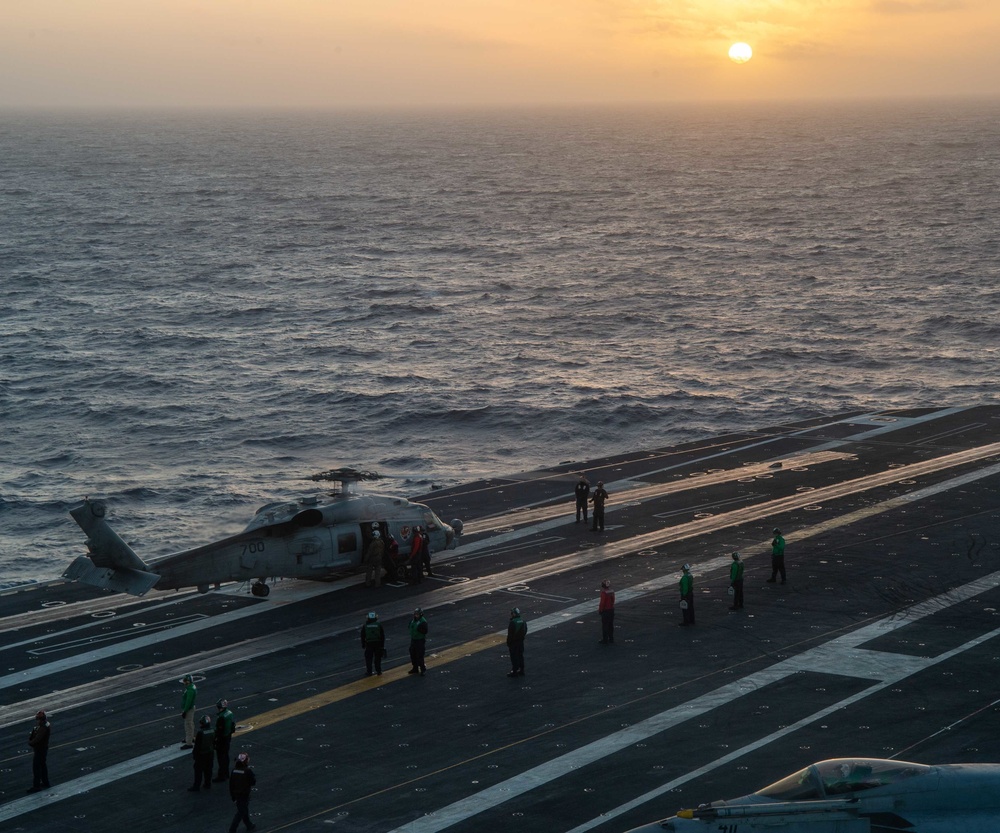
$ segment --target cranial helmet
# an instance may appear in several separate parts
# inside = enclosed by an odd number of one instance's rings
[[[217,703],[217,709],[224,710],[228,705],[228,701],[225,699],[220,699]]]
[[[415,609],[414,614],[416,616],[422,616],[422,609],[418,607],[418,608]]]
[[[36,717],[37,720],[43,721],[47,718],[45,712],[41,710],[37,712]]]
[[[773,530],[773,534],[777,535],[780,534],[780,529],[776,527]]]
[[[516,608],[512,608],[511,613],[514,616],[519,616],[520,614],[519,608],[515,607]]]
[[[240,752],[237,756],[236,760],[242,764],[248,764],[250,759],[248,753],[244,752]]]
[[[199,722],[202,727],[207,727],[211,726],[211,719],[208,715],[204,715]]]
[[[732,553],[732,557],[735,561],[740,559],[740,554],[737,550]]]
[[[610,581],[606,579],[601,581],[601,587],[606,589],[610,587]]]
[[[374,612],[370,612],[367,614],[367,618],[369,621],[373,621],[377,619],[377,614]]]
[[[373,531],[373,537],[377,539],[381,537],[381,533],[377,529]]]
[[[690,564],[684,564],[682,568],[684,572],[689,572],[691,568]]]

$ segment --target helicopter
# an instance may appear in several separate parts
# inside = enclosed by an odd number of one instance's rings
[[[361,567],[370,542],[377,536],[404,546],[388,548],[382,562],[389,581],[395,581],[408,558],[415,527],[423,527],[431,553],[454,548],[463,530],[461,519],[444,524],[428,506],[399,497],[357,494],[356,486],[360,481],[381,479],[379,474],[344,467],[311,476],[314,481],[334,481],[330,491],[261,507],[242,532],[219,541],[158,558],[147,564],[123,541],[106,520],[107,503],[87,498],[69,513],[87,535],[88,555],[77,556],[64,573],[63,578],[107,590],[141,596],[151,589],[165,590],[195,587],[202,593],[229,581],[245,582],[255,578],[251,593],[262,598],[271,592],[266,580],[278,577],[320,580]]]
[[[963,764],[929,765],[889,759],[843,758],[817,762],[755,793],[680,811],[675,816],[634,829],[629,833],[717,833],[769,833],[779,829],[785,833],[889,833],[893,831],[917,833],[993,833],[1000,828],[1000,764]]]

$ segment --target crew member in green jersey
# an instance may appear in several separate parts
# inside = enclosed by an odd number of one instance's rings
[[[690,572],[691,568],[689,564],[684,564],[682,568],[682,575],[679,584],[681,598],[682,618],[681,626],[690,626],[695,624],[695,619],[693,601],[693,578]]]
[[[426,671],[425,658],[426,638],[428,631],[428,624],[421,609],[417,608],[414,612],[413,617],[408,625],[410,637],[410,655],[412,667],[408,673],[424,675]]]
[[[733,590],[733,603],[729,609],[732,610],[738,610],[743,608],[744,600],[744,564],[738,551],[732,552],[732,561],[730,569],[730,574],[731,586]]]

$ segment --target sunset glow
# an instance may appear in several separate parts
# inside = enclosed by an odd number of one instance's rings
[[[0,34],[0,106],[108,105],[113,106],[349,106],[607,102],[996,94],[1000,75],[1000,4],[986,0],[834,0],[826,3],[792,0],[778,4],[762,0],[683,2],[640,0],[626,4],[595,0],[516,0],[501,4],[351,0],[145,0],[97,0],[88,4],[7,3]],[[753,73],[722,73],[718,57],[733,44],[744,41],[754,46]]]

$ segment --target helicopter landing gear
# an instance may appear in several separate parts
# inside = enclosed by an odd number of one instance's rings
[[[264,581],[258,580],[251,585],[251,593],[256,597],[267,597],[270,592],[270,588]]]

